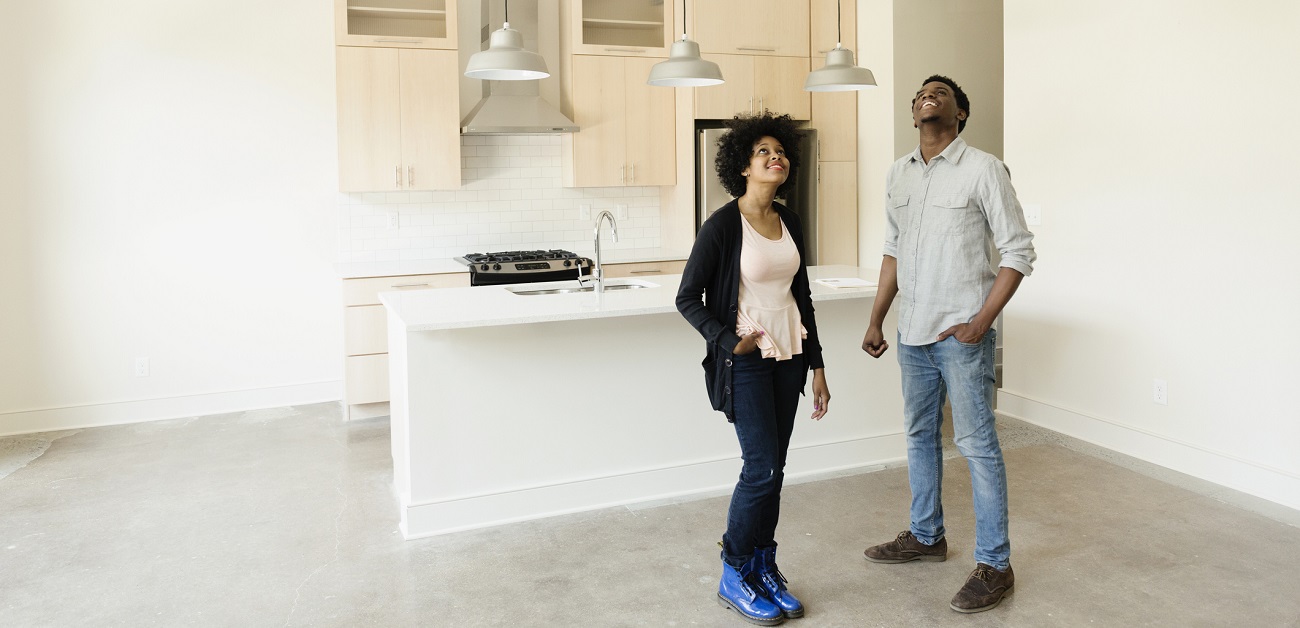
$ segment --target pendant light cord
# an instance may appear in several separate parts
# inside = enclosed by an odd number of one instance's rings
[[[683,4],[682,16],[683,22],[683,32],[682,39],[683,41],[687,39],[687,27],[686,0],[682,0]]]
[[[842,13],[841,0],[837,0],[837,48],[842,46]]]

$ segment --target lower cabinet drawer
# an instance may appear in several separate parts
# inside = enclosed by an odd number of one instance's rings
[[[388,354],[382,354],[346,357],[346,364],[345,402],[349,405],[389,401],[388,374]]]
[[[685,260],[670,260],[668,261],[609,264],[602,265],[606,277],[634,277],[646,275],[667,274],[681,274],[685,265]]]
[[[388,291],[419,290],[439,288],[469,287],[469,272],[446,274],[396,276],[348,279],[343,281],[343,297],[345,306],[376,305],[380,304],[378,293]]]

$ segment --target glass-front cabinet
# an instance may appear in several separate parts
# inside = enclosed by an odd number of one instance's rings
[[[456,0],[335,0],[336,12],[336,45],[350,46],[449,49],[457,48]]]
[[[676,26],[672,0],[563,0],[571,53],[597,55],[667,57],[675,33],[680,33],[680,26]]]

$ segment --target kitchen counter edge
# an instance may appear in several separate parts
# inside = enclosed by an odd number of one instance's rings
[[[601,295],[582,293],[525,296],[512,293],[504,286],[486,286],[442,289],[433,291],[383,292],[379,297],[394,319],[409,332],[457,329],[671,313],[676,313],[675,299],[682,275],[655,275],[637,278],[657,285],[653,288],[608,291]],[[850,288],[833,288],[813,281],[811,291],[814,302],[875,297],[878,269],[850,266],[809,267],[810,278],[859,278],[873,283],[870,287]],[[541,288],[548,284],[526,284],[531,288]],[[573,284],[569,281],[556,284]]]

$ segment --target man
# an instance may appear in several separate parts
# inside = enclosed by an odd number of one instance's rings
[[[950,603],[951,609],[968,614],[995,608],[1012,589],[1015,578],[1010,563],[1006,474],[993,416],[995,321],[1037,258],[1006,167],[997,158],[969,146],[959,136],[971,111],[968,97],[952,79],[938,75],[927,78],[911,103],[914,126],[919,129],[919,148],[894,163],[887,178],[887,232],[877,294],[862,349],[877,359],[890,347],[883,337],[882,324],[896,295],[899,299],[898,356],[901,369],[911,493],[910,528],[891,541],[865,550],[867,560],[877,563],[946,560],[947,548],[941,501],[942,454],[940,427],[945,394],[951,399],[955,444],[967,461],[972,481],[976,523],[975,556],[978,565]]]

